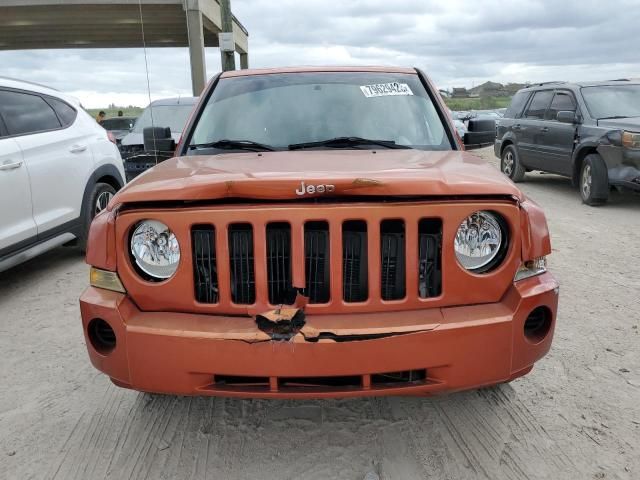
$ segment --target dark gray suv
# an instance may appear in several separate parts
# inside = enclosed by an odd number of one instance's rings
[[[534,85],[517,92],[503,118],[496,121],[495,155],[501,158],[501,171],[515,182],[522,181],[527,171],[538,170],[567,176],[578,186],[584,203],[594,205],[606,203],[611,187],[629,188],[640,192],[640,81],[616,80],[605,82],[577,83],[553,82]]]

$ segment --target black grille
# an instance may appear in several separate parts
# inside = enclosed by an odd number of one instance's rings
[[[419,224],[419,277],[418,281],[419,295],[422,298],[434,297],[440,295],[442,282],[441,259],[442,227],[442,221],[435,219],[422,219]]]
[[[327,221],[311,221],[304,224],[304,245],[305,281],[303,294],[308,297],[311,304],[322,304],[331,301],[331,281],[342,281],[342,299],[346,302],[363,302],[369,298],[369,264],[379,262],[380,287],[380,299],[384,301],[404,299],[407,293],[406,282],[407,269],[418,268],[418,293],[420,298],[438,297],[442,292],[442,221],[438,219],[421,219],[418,226],[418,265],[407,265],[407,241],[405,220],[388,219],[379,223],[380,249],[379,258],[369,259],[367,222],[357,220],[345,221],[342,225],[342,278],[331,279],[330,232]],[[229,291],[233,304],[252,305],[256,302],[255,261],[267,267],[266,277],[265,294],[272,305],[291,304],[295,300],[296,290],[292,285],[294,261],[301,261],[292,257],[292,235],[296,234],[287,222],[273,222],[266,225],[264,251],[267,257],[255,259],[253,226],[247,223],[235,223],[228,227],[229,278],[219,278],[219,249],[227,246],[217,244],[216,229],[213,225],[196,225],[192,227],[192,251],[195,301],[207,304],[220,304],[219,282],[230,282]]]
[[[404,298],[405,294],[405,231],[404,222],[400,220],[388,220],[381,223],[381,295],[383,300],[395,300]]]
[[[329,225],[325,222],[309,222],[305,224],[304,240],[305,246],[305,263],[306,275],[305,296],[309,297],[309,303],[324,303],[328,302],[330,298],[329,235]]]
[[[218,283],[215,242],[215,229],[211,226],[193,226],[192,231],[193,257],[193,262],[195,293],[196,301],[209,304],[218,302]]]
[[[367,227],[365,221],[348,221],[343,223],[343,256],[342,260],[343,270],[343,297],[346,302],[357,302],[366,300],[368,296],[368,291],[367,264],[368,260],[367,253]]]
[[[291,228],[289,224],[283,223],[272,223],[267,226],[266,234],[267,248],[267,261],[268,287],[269,301],[272,305],[293,303],[295,296],[292,288],[291,271]]]
[[[247,224],[235,224],[230,226],[228,232],[231,281],[231,297],[233,302],[237,304],[253,304],[255,301],[255,283],[254,260],[253,233],[251,225]]]

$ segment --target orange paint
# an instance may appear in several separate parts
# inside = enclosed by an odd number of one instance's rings
[[[463,151],[384,150],[380,149],[229,153],[211,156],[180,157],[165,161],[132,182],[115,196],[105,213],[96,216],[89,235],[87,262],[95,267],[117,273],[127,292],[123,294],[89,287],[79,299],[88,351],[93,365],[121,386],[144,391],[190,395],[217,395],[273,398],[340,397],[370,395],[428,395],[505,382],[527,373],[551,346],[558,302],[558,284],[549,272],[514,283],[514,276],[524,261],[551,254],[548,229],[542,210],[522,194],[513,183],[478,157]],[[304,225],[313,220],[329,224],[330,299],[325,303],[310,303],[300,294],[292,308],[303,312],[304,322],[287,341],[276,341],[256,325],[255,316],[283,322],[294,314],[269,303],[267,280],[266,226],[271,223],[289,223],[291,235],[291,276],[293,287],[305,287]],[[452,246],[459,224],[476,210],[487,210],[501,215],[510,240],[502,262],[488,273],[476,274],[464,269],[457,260]],[[161,220],[176,236],[181,247],[180,263],[173,277],[156,283],[143,279],[132,263],[129,244],[132,229],[143,219]],[[342,290],[342,224],[352,220],[367,223],[368,298],[363,302],[345,302]],[[254,247],[255,303],[246,306],[233,303],[230,282],[228,226],[242,222],[252,226]],[[402,220],[404,227],[406,272],[404,298],[384,301],[381,284],[381,221]],[[217,273],[219,288],[217,303],[206,304],[195,301],[191,228],[202,224],[215,227]],[[420,298],[418,225],[423,218],[442,221],[441,261],[442,283],[440,295]],[[107,352],[94,349],[88,331],[91,320],[104,319],[115,332],[116,347]],[[305,71],[362,71],[416,73],[411,69],[341,68],[313,68],[224,72],[223,77]],[[524,334],[524,321],[535,308],[543,306],[550,313],[546,334],[534,340]],[[403,372],[402,381],[388,382],[388,372]],[[436,106],[445,108],[437,95]]]

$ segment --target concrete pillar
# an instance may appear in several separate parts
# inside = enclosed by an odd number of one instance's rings
[[[204,89],[206,84],[206,67],[205,58],[204,35],[202,14],[199,9],[187,9],[186,13],[189,39],[189,50],[191,70],[192,86],[193,96],[199,96]]]
[[[248,53],[240,53],[240,68],[243,69],[248,69],[249,67],[248,57]]]

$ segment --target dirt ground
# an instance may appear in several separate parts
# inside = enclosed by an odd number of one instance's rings
[[[80,325],[78,299],[88,280],[88,268],[77,252],[63,248],[0,275],[0,479],[309,479],[477,479],[640,479],[640,195],[614,194],[610,204],[600,208],[585,207],[567,180],[551,175],[529,174],[521,188],[546,209],[554,248],[549,264],[561,283],[560,311],[552,350],[529,375],[505,386],[435,398],[383,398],[325,401],[274,401],[175,397],[144,394],[117,388],[89,364]],[[479,152],[495,162],[489,149]]]

